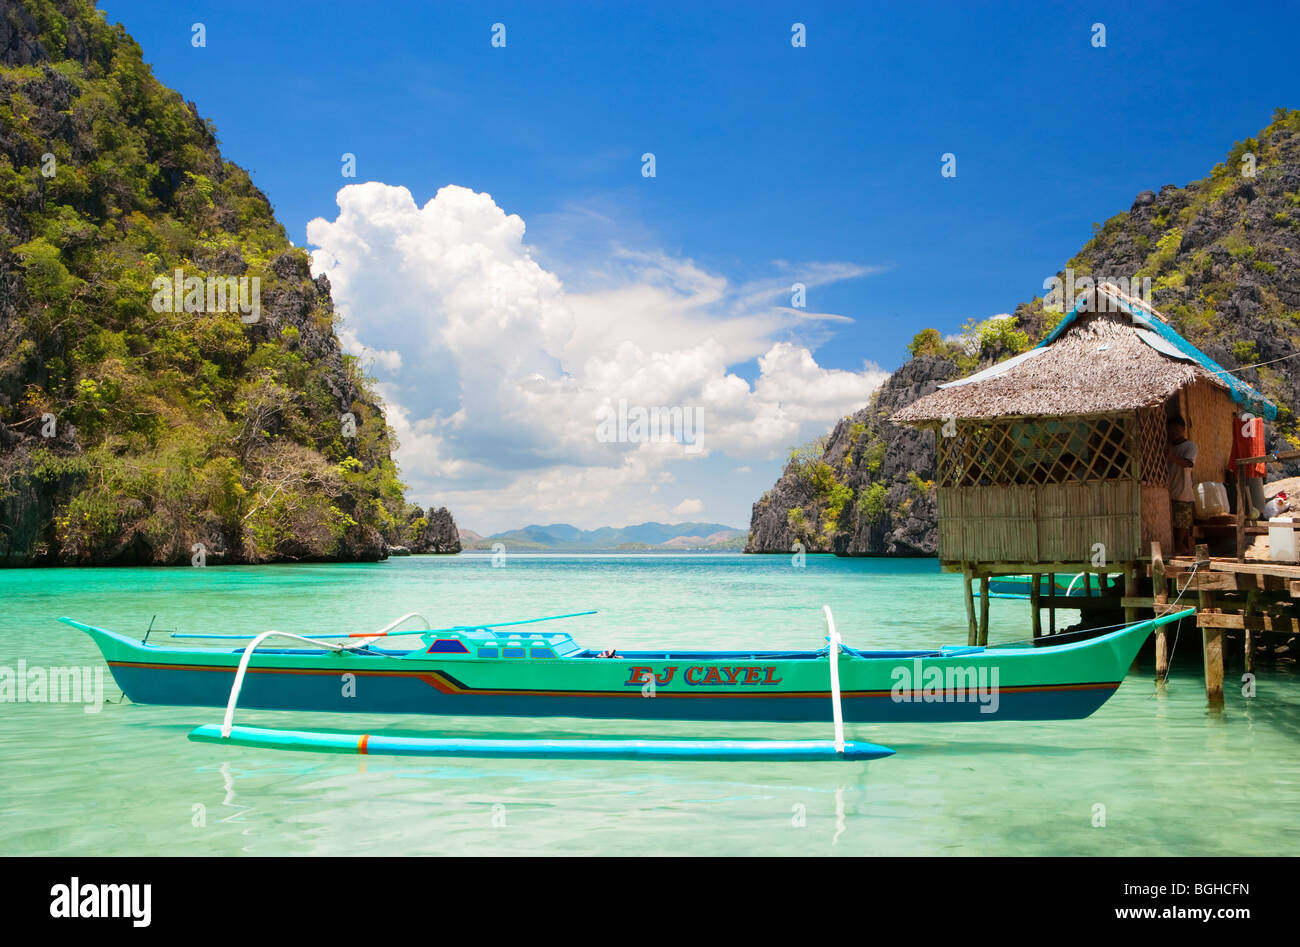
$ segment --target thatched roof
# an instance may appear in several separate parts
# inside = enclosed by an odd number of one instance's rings
[[[1084,298],[1038,347],[969,377],[947,385],[897,412],[891,419],[897,423],[920,424],[948,419],[989,419],[1002,417],[1086,415],[1126,411],[1157,405],[1197,378],[1209,380],[1243,403],[1250,399],[1255,412],[1271,418],[1277,411],[1254,390],[1226,373],[1214,362],[1175,333],[1155,311],[1106,284]]]

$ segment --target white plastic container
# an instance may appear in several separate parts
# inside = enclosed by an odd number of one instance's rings
[[[1293,517],[1274,517],[1269,520],[1270,524],[1285,524],[1285,526],[1276,526],[1270,525],[1268,533],[1269,537],[1270,559],[1279,562],[1296,562],[1298,558],[1296,533],[1293,527]]]
[[[1228,496],[1223,483],[1207,482],[1196,483],[1194,494],[1195,517],[1201,519],[1229,513]]]

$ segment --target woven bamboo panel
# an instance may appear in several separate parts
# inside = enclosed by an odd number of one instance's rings
[[[1134,448],[1129,415],[1105,417],[1013,419],[984,424],[958,424],[955,436],[937,438],[937,481],[940,486],[958,487],[1082,483],[1132,478],[1131,453]]]
[[[1167,485],[1167,463],[1168,437],[1165,413],[1162,406],[1139,410],[1137,417],[1138,439],[1141,458],[1141,483]]]

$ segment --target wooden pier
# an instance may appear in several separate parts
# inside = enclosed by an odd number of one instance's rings
[[[1030,588],[1031,632],[1035,639],[1057,634],[1057,609],[1078,610],[1087,618],[1102,613],[1122,614],[1125,624],[1193,607],[1198,611],[1191,623],[1200,630],[1207,699],[1214,704],[1222,703],[1228,655],[1240,656],[1244,673],[1253,673],[1257,654],[1300,634],[1300,565],[1260,560],[1251,562],[1234,556],[1211,556],[1207,544],[1198,544],[1192,557],[1164,557],[1160,543],[1152,543],[1150,560],[1124,564],[1121,594],[1105,594],[1105,577],[1117,571],[1061,562],[1024,569],[1024,565],[967,564],[963,570],[970,644],[988,644],[990,580],[1012,575],[1048,576],[1049,587],[1055,587],[1055,575],[1070,575],[1099,591],[1086,597],[1042,594],[1037,581]],[[1155,632],[1155,682],[1162,685],[1168,675],[1171,652],[1168,627],[1162,627]],[[1049,612],[1045,628],[1041,613]]]
[[[1166,603],[1181,595],[1183,605],[1195,594],[1196,626],[1201,629],[1207,698],[1213,703],[1223,702],[1226,645],[1242,655],[1243,673],[1253,673],[1258,650],[1300,633],[1300,565],[1268,559],[1247,559],[1247,553],[1255,538],[1280,525],[1257,523],[1247,517],[1246,474],[1249,465],[1272,465],[1300,459],[1300,451],[1293,450],[1237,459],[1237,505],[1231,519],[1231,546],[1225,549],[1223,523],[1198,523],[1192,534],[1211,541],[1196,544],[1194,556],[1163,558],[1159,543],[1153,543],[1149,575],[1152,581],[1154,614],[1162,614],[1170,608]],[[1157,680],[1162,682],[1168,671],[1167,650],[1162,647],[1165,630],[1157,631]],[[1210,545],[1217,537],[1219,549]],[[1292,529],[1300,529],[1293,519]]]
[[[1300,596],[1300,566],[1273,562],[1246,562],[1231,558],[1211,558],[1202,544],[1193,558],[1173,557],[1164,565],[1164,578],[1170,587],[1196,593],[1196,623],[1202,632],[1207,698],[1213,702],[1222,702],[1225,671],[1225,638],[1230,635],[1242,655],[1244,673],[1253,673],[1257,650],[1271,638],[1300,634],[1300,620],[1296,606]],[[1157,677],[1162,680],[1168,666],[1162,667],[1157,660]]]

